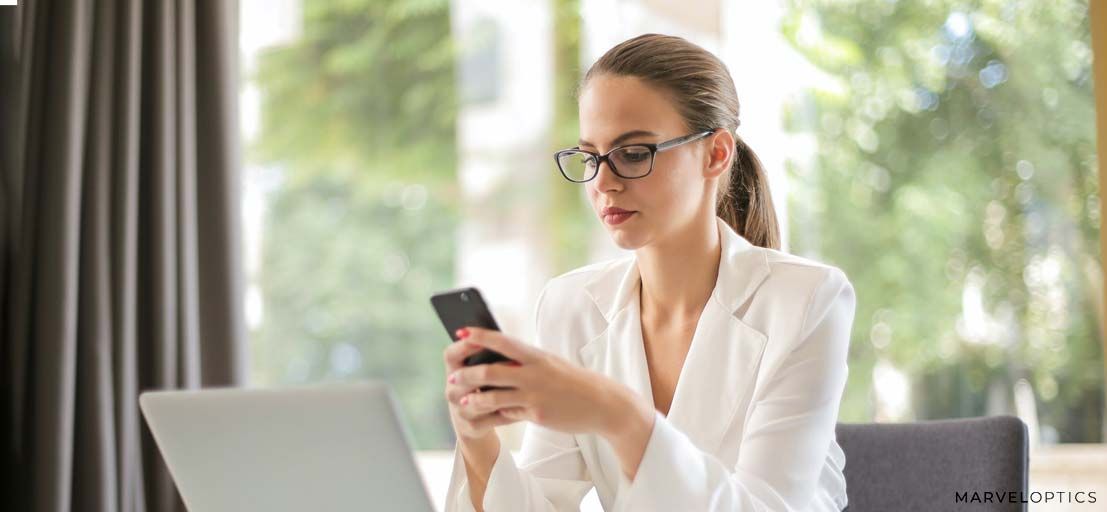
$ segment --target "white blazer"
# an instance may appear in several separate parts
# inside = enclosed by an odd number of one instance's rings
[[[845,457],[835,438],[835,426],[847,375],[847,354],[856,301],[853,287],[841,269],[779,251],[754,246],[717,217],[722,248],[717,283],[696,327],[667,417],[659,413],[634,480],[628,481],[610,445],[598,435],[573,435],[527,423],[518,461],[503,443],[487,484],[483,505],[486,512],[575,511],[593,485],[605,510],[614,512],[735,511],[840,511],[846,506]],[[640,276],[634,255],[580,267],[548,281],[535,306],[536,345],[628,385],[652,404],[652,394],[641,332],[639,297]],[[446,503],[447,512],[472,511],[464,462],[457,448]]]

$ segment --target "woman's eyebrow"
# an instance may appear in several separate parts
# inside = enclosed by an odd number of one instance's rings
[[[656,136],[657,134],[653,132],[644,130],[634,130],[622,134],[615,138],[611,143],[612,147],[619,144],[627,139],[638,136]],[[593,144],[587,141],[581,139],[577,142],[582,146],[586,145],[590,146],[594,146]]]

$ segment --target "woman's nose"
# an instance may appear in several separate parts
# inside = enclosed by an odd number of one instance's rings
[[[613,171],[609,162],[606,161],[601,163],[597,169],[597,175],[594,179],[597,189],[602,190],[616,189],[622,186],[621,178],[618,177]]]

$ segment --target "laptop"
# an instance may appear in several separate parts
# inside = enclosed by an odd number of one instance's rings
[[[410,448],[409,437],[399,420],[397,405],[386,383],[364,382],[277,389],[208,388],[203,390],[151,391],[140,394],[139,405],[188,510],[192,512],[293,511],[395,511],[434,512],[434,508]]]

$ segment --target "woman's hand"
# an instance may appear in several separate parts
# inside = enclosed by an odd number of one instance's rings
[[[489,348],[513,360],[516,364],[499,364],[458,367],[447,379],[457,392],[468,390],[455,403],[463,418],[494,418],[486,421],[496,424],[525,420],[555,430],[568,433],[595,433],[608,437],[616,436],[629,427],[628,422],[645,423],[652,429],[653,410],[637,394],[622,384],[598,373],[579,367],[557,356],[509,337],[500,332],[476,327],[467,327],[468,335],[457,343],[466,343],[472,346]],[[501,389],[476,392],[481,386],[494,386]]]
[[[495,411],[481,411],[463,406],[462,401],[467,396],[479,394],[479,385],[471,385],[464,383],[447,382],[445,393],[451,418],[456,434],[464,440],[483,440],[494,434],[494,426],[512,423],[519,420],[506,417]],[[484,348],[463,339],[449,345],[444,351],[444,357],[446,365],[447,378],[455,372],[464,367],[462,362],[469,356],[480,351]],[[509,363],[496,363],[497,367]]]

